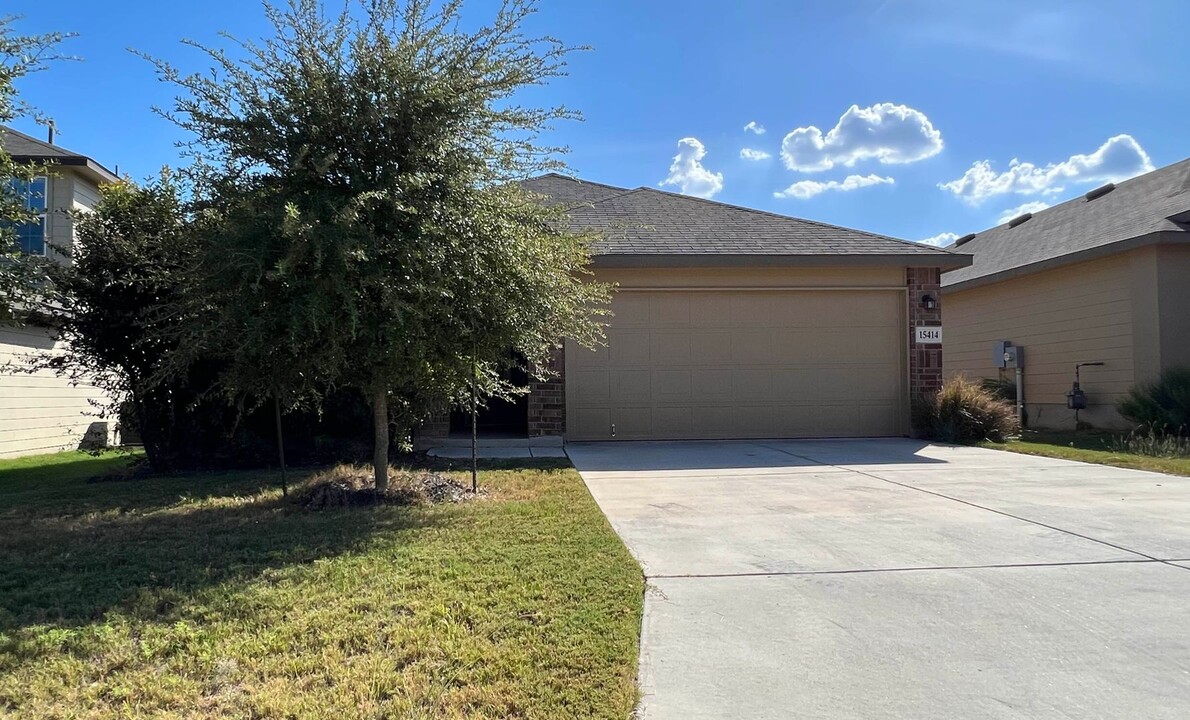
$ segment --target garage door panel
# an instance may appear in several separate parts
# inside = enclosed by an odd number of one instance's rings
[[[720,366],[730,364],[732,360],[733,349],[732,340],[732,332],[728,330],[705,330],[696,333],[692,333],[690,337],[690,352],[692,363],[701,366]]]
[[[576,406],[580,407],[605,404],[611,400],[610,374],[607,369],[577,370],[567,374],[567,383],[573,385]]]
[[[766,368],[757,369],[753,368],[743,368],[735,371],[732,376],[733,399],[738,401],[751,400],[764,400],[772,397],[772,371]]]
[[[737,405],[732,409],[733,419],[733,437],[773,437],[776,433],[773,419],[774,407],[766,405]]]
[[[772,293],[759,292],[755,293],[742,292],[733,294],[721,294],[721,300],[731,308],[731,322],[734,326],[743,328],[758,327],[767,327],[771,325],[771,317],[779,312],[776,295]]]
[[[889,383],[887,370],[882,367],[861,367],[851,369],[846,372],[846,399],[855,401],[861,406],[870,403],[895,403],[899,397],[900,387]]]
[[[649,364],[650,356],[651,333],[644,329],[613,329],[608,331],[609,365],[621,367],[626,366],[643,366]]]
[[[581,438],[600,437],[610,437],[611,419],[611,413],[610,408],[576,408],[568,406],[567,417],[567,429],[573,436]]]
[[[901,408],[895,401],[885,404],[867,404],[858,407],[858,417],[855,436],[868,436],[880,434],[884,428],[896,425]]]
[[[652,335],[650,349],[649,364],[654,367],[659,366],[680,366],[689,365],[693,360],[691,350],[691,331],[656,330]]]
[[[693,399],[692,388],[692,371],[687,369],[679,370],[661,370],[653,371],[651,375],[651,398],[658,403],[671,403],[676,402],[689,403]]]
[[[877,364],[886,365],[896,359],[895,353],[901,346],[902,329],[898,327],[865,328],[855,344],[855,348],[851,357],[842,359],[852,364],[862,365]]]
[[[715,403],[730,402],[733,397],[733,371],[726,369],[693,369],[691,373],[691,388],[692,398],[699,398],[702,402]]]
[[[693,323],[704,328],[728,328],[733,327],[732,313],[733,309],[731,303],[724,301],[723,293],[687,293],[688,305]]]
[[[615,296],[607,350],[595,353],[579,349],[567,353],[568,432],[573,439],[599,439],[614,436],[619,439],[862,436],[901,434],[907,424],[904,294],[898,291],[845,290],[709,290],[701,291],[622,291]]]
[[[758,361],[771,362],[771,357],[773,353],[773,335],[771,331],[760,329],[756,330],[736,330],[731,333],[731,364],[736,365],[744,365]]]
[[[814,408],[816,415],[816,423],[819,435],[836,437],[857,436],[872,434],[857,427],[859,419],[858,407],[848,405],[821,405]]]
[[[611,320],[612,327],[617,329],[646,328],[651,326],[651,310],[653,298],[651,294],[631,293],[620,293],[615,297],[612,306],[613,316]]]
[[[615,408],[611,416],[617,438],[632,439],[653,437],[652,409],[648,407]]]
[[[691,321],[691,310],[690,295],[685,293],[656,293],[651,296],[650,317],[650,327],[681,327],[688,326]]]
[[[710,411],[693,412],[691,420],[691,437],[706,438],[724,438],[741,437],[734,429],[734,419],[729,407]]]
[[[668,437],[688,437],[693,430],[693,425],[692,421],[694,410],[690,405],[681,405],[679,406],[660,406],[654,408],[652,418],[654,425],[652,434]]]
[[[651,372],[647,370],[626,370],[618,369],[610,373],[611,401],[617,405],[649,405],[651,390]]]
[[[793,367],[775,369],[772,374],[772,392],[775,397],[786,399],[801,399],[808,402],[809,395],[820,382],[812,372],[808,372],[803,368]]]

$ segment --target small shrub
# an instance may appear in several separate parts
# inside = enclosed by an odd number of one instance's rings
[[[1136,430],[1125,436],[1114,436],[1107,444],[1108,449],[1116,453],[1134,454],[1160,458],[1190,458],[1190,437],[1180,436],[1175,433],[1168,433],[1150,427]]]
[[[1190,435],[1190,366],[1165,369],[1155,382],[1136,384],[1118,404],[1118,410],[1125,417],[1139,424],[1141,428],[1164,434]]]
[[[1011,403],[1015,403],[1016,397],[1016,384],[1015,379],[1001,378],[985,378],[980,380],[980,386],[994,397],[1001,400]]]
[[[979,384],[962,376],[956,376],[947,381],[941,391],[933,395],[922,397],[914,404],[913,413],[914,426],[923,438],[958,444],[969,444],[981,441],[1003,442],[1009,437],[1019,433],[1019,427],[1013,406],[995,396]]]

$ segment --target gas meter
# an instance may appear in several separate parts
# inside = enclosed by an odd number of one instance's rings
[[[1080,368],[1090,366],[1103,366],[1104,362],[1090,362],[1076,364],[1075,379],[1072,388],[1066,395],[1068,409],[1076,410],[1076,422],[1077,420],[1077,411],[1082,410],[1087,408],[1087,398],[1086,393],[1080,388]]]

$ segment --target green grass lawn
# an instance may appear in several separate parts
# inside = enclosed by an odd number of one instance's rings
[[[27,718],[96,717],[147,718],[496,718],[629,717],[634,705],[643,574],[605,521],[574,469],[558,464],[527,467],[488,466],[480,475],[491,496],[463,504],[405,508],[386,506],[312,512],[280,497],[274,472],[244,472],[92,483],[85,479],[127,460],[72,453],[0,463],[0,716]]]
[[[1110,449],[1110,445],[1116,434],[1103,431],[1086,431],[1070,432],[1026,430],[1021,439],[1002,444],[985,443],[981,446],[1026,454],[1043,456],[1174,474],[1190,476],[1190,458],[1169,458],[1117,452]]]

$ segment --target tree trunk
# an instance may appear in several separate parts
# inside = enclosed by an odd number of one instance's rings
[[[281,474],[281,488],[284,496],[288,495],[287,471],[284,450],[284,444],[282,426],[282,419],[279,398],[275,393],[274,398],[274,408],[276,432],[277,443]]]
[[[470,400],[471,428],[471,476],[472,492],[477,493],[477,397],[476,386],[477,378],[476,365],[473,352],[473,356]]]
[[[388,485],[388,465],[389,431],[387,400],[387,389],[380,389],[373,392],[374,447],[373,462],[376,492],[381,493],[386,492]]]

